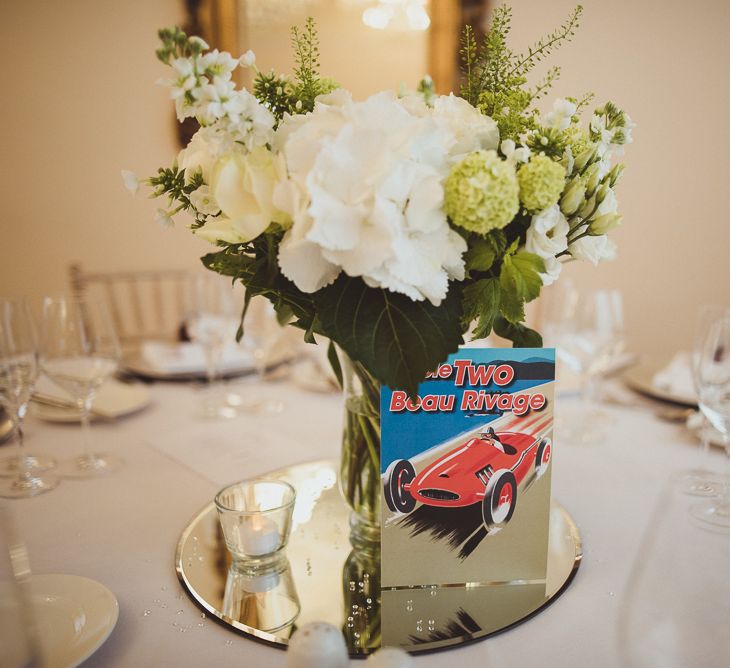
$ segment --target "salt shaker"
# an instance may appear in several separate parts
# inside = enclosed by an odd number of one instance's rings
[[[349,668],[349,656],[343,635],[337,627],[325,622],[310,622],[298,629],[292,637],[289,643],[286,660],[286,668]]]

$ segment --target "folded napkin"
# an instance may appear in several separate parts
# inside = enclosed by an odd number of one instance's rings
[[[652,384],[655,388],[669,393],[678,396],[691,398],[696,396],[692,374],[690,354],[684,350],[675,354],[667,366],[655,373],[652,379]]]
[[[169,343],[157,341],[147,341],[142,344],[141,351],[142,358],[148,367],[158,373],[169,374],[198,373],[206,371],[205,350],[197,343]],[[230,342],[224,345],[220,363],[219,371],[225,372],[246,369],[254,367],[254,360],[252,354],[234,342]]]
[[[92,409],[92,414],[105,418],[116,418],[134,412],[147,405],[150,400],[149,391],[143,385],[122,383],[112,378],[106,381],[98,390],[94,398]],[[34,393],[43,403],[44,399],[66,404],[71,411],[76,411],[75,402],[71,395],[45,375],[41,375],[35,384]]]

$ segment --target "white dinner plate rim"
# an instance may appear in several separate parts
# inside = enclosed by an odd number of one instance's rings
[[[653,377],[660,368],[647,365],[641,365],[632,368],[626,371],[623,376],[624,379],[630,387],[640,392],[653,398],[674,403],[695,407],[697,406],[697,401],[695,397],[687,394],[680,394],[654,386],[653,381]]]
[[[205,369],[189,371],[161,371],[148,365],[139,350],[134,350],[124,354],[120,366],[121,372],[154,380],[178,380],[182,381],[195,380],[205,380],[207,373]],[[221,375],[226,378],[247,374],[255,371],[255,366],[251,361],[243,365],[226,368]]]
[[[46,405],[38,402],[32,402],[33,416],[46,422],[57,423],[78,423],[80,418],[76,409]],[[91,419],[104,421],[113,420],[130,416],[140,412],[152,404],[152,396],[148,388],[141,383],[129,385],[120,381],[113,380],[109,382],[114,382],[135,389],[139,394],[139,399],[134,405],[125,410],[114,415],[101,415],[92,413]]]
[[[88,592],[93,589],[96,594],[102,594],[109,607],[105,608],[105,612],[109,617],[109,622],[96,635],[92,634],[78,650],[78,654],[71,657],[71,662],[62,664],[49,659],[44,655],[48,668],[76,668],[96,652],[108,639],[116,626],[119,615],[119,604],[115,595],[104,585],[93,579],[78,575],[54,573],[50,574],[34,574],[31,581],[32,585],[32,595],[43,595],[44,582],[46,591],[52,591],[54,582],[76,583],[72,592]],[[88,607],[88,599],[82,594],[77,598],[72,595],[67,597],[83,607],[85,601]],[[82,638],[86,625],[75,635],[76,639]],[[87,620],[89,617],[89,608],[84,608]],[[84,590],[77,587],[83,583]],[[50,582],[51,588],[46,584]]]

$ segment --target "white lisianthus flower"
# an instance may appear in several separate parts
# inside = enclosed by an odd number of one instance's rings
[[[208,186],[202,185],[190,194],[189,197],[191,203],[198,212],[205,215],[216,215],[220,210],[220,208],[212,195]]]
[[[246,68],[250,68],[254,66],[256,61],[256,57],[253,51],[249,49],[248,51],[239,58],[239,62],[242,67]]]
[[[349,276],[360,276],[368,285],[406,294],[414,300],[427,299],[437,306],[447,293],[449,279],[463,279],[466,244],[461,235],[451,230],[443,210],[443,181],[448,172],[447,154],[460,140],[447,118],[446,107],[424,116],[414,114],[392,92],[380,93],[355,104],[346,91],[338,90],[318,100],[312,114],[284,118],[273,141],[286,160],[287,178],[278,184],[274,195],[276,205],[289,214],[293,224],[280,244],[279,263],[283,273],[302,290],[310,293],[332,282],[343,269]]]
[[[568,248],[567,236],[569,231],[569,224],[565,217],[562,213],[558,204],[554,204],[533,217],[530,226],[527,230],[525,248],[528,252],[536,254],[544,260],[547,272],[539,274],[544,285],[549,285],[556,280],[563,265],[556,259],[557,255]]]
[[[601,260],[613,260],[616,256],[616,244],[605,235],[599,236],[587,236],[576,240],[569,245],[569,251],[572,256],[577,259],[590,261],[595,267]]]
[[[139,180],[137,175],[133,172],[129,170],[121,170],[121,175],[126,189],[130,191],[135,196],[139,189]]]
[[[218,147],[213,134],[206,128],[201,128],[195,133],[186,147],[179,152],[177,159],[178,167],[186,169],[186,180],[189,181],[193,174],[197,171],[201,173],[204,182],[209,183],[211,173],[213,166],[218,158]]]
[[[209,228],[209,222],[194,232],[207,238],[218,231],[223,230],[227,238],[231,238],[233,229],[238,236],[238,241],[248,241],[258,236],[273,222],[283,220],[283,216],[273,205],[273,192],[278,177],[272,154],[262,147],[258,147],[247,155],[233,154],[220,159],[214,167],[210,184],[210,192],[222,214]],[[225,221],[230,221],[229,227]]]
[[[552,110],[546,115],[545,122],[548,127],[561,131],[566,130],[570,125],[572,116],[576,114],[577,108],[576,104],[565,99],[559,98],[554,101]]]

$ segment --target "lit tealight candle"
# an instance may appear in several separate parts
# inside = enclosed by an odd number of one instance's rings
[[[240,529],[241,542],[244,553],[249,556],[260,556],[269,554],[276,551],[279,546],[280,540],[278,528],[275,522],[268,518],[258,515],[254,515],[242,522]]]

